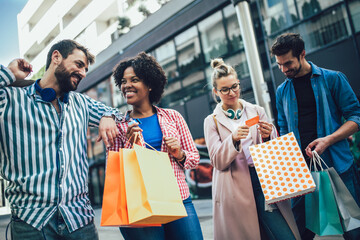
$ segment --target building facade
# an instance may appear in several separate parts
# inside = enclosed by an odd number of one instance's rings
[[[240,79],[243,98],[251,102],[255,101],[252,89],[248,67],[235,9],[230,0],[172,0],[140,24],[112,43],[109,47],[99,54],[97,59],[98,63],[93,67],[85,80],[80,83],[79,90],[108,104],[119,108],[124,111],[128,108],[118,89],[114,85],[111,75],[113,67],[121,60],[135,55],[141,51],[145,51],[155,57],[165,70],[168,78],[168,83],[163,97],[160,106],[178,110],[185,118],[195,139],[203,137],[203,120],[213,109],[216,103],[212,97],[210,76],[211,72],[210,63],[212,58],[221,57],[228,63],[234,66]],[[320,66],[341,71],[347,75],[355,93],[359,96],[360,83],[358,79],[357,69],[360,65],[359,47],[360,43],[360,0],[343,1],[339,0],[254,0],[249,2],[255,32],[261,61],[263,74],[269,90],[273,111],[275,111],[275,94],[276,88],[284,79],[283,74],[278,70],[274,58],[270,55],[269,50],[275,38],[283,32],[297,32],[302,35],[306,43],[307,59],[313,61]]]
[[[144,15],[152,13],[159,9],[161,5],[155,0],[144,1],[128,0],[57,0],[29,0],[18,16],[18,34],[20,55],[29,61],[34,67],[34,72],[40,76],[43,72],[47,53],[52,45],[62,39],[73,39],[89,48],[95,56],[109,46],[117,37],[130,29],[129,27],[135,26],[146,18]],[[145,13],[138,10],[141,5],[144,9]]]

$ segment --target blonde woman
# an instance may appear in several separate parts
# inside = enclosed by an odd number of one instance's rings
[[[276,131],[269,122],[268,118],[263,108],[240,99],[240,84],[235,71],[232,67],[225,64],[222,59],[215,59],[210,63],[213,70],[212,77],[213,93],[221,99],[213,113],[206,118],[204,122],[205,138],[211,161],[214,167],[213,178],[213,197],[214,239],[236,239],[257,240],[262,239],[287,240],[300,238],[289,202],[285,201],[273,206],[265,206],[264,198],[249,150],[249,146],[277,137]],[[245,121],[258,115],[260,119],[259,123],[250,127],[245,125]]]

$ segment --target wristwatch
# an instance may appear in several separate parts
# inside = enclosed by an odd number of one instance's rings
[[[115,113],[112,111],[108,111],[106,112],[101,116],[104,117],[109,117],[113,118],[113,120],[117,121],[116,120],[120,121],[122,118],[121,114],[117,113]]]

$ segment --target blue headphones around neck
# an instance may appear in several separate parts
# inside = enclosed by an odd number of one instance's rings
[[[40,95],[42,99],[43,100],[47,102],[51,102],[56,99],[56,93],[54,89],[50,88],[46,88],[42,89],[39,85],[40,78],[35,82],[35,88],[37,92],[39,92]],[[68,103],[69,99],[69,93],[64,93],[62,97],[59,99],[61,100],[65,103]]]
[[[241,115],[242,115],[242,111],[241,109],[237,109],[236,111],[230,108],[229,109],[225,111],[225,110],[222,109],[225,115],[229,118],[233,120],[236,119],[234,120],[240,119]]]

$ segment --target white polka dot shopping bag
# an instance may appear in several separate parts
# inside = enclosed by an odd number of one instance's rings
[[[299,146],[292,132],[267,142],[249,147],[255,167],[264,195],[266,204],[270,204],[302,195],[313,192],[315,189],[315,183],[303,156]]]

